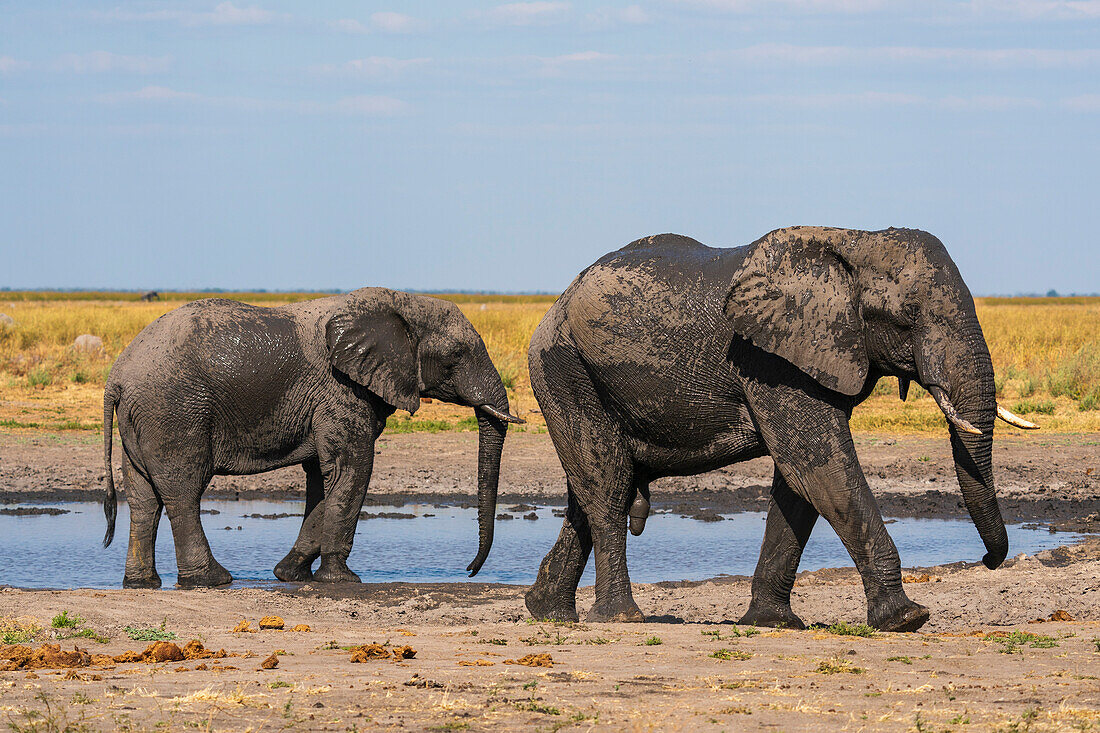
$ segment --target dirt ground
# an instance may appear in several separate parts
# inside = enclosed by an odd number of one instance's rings
[[[83,617],[83,626],[111,639],[104,645],[84,638],[60,642],[113,655],[147,646],[127,638],[124,626],[162,628],[209,647],[250,655],[214,660],[54,670],[0,672],[1,713],[21,731],[52,717],[53,730],[105,729],[316,730],[402,729],[411,730],[801,730],[1039,731],[1100,729],[1100,540],[1015,561],[995,572],[972,566],[928,569],[905,586],[913,598],[932,607],[932,622],[919,634],[878,633],[868,638],[826,631],[772,631],[733,626],[749,597],[748,578],[636,586],[637,601],[654,616],[648,624],[551,624],[528,620],[519,587],[476,584],[415,585],[395,584],[323,589],[308,585],[292,590],[235,589],[192,591],[0,591],[0,609],[9,616],[47,620],[63,611]],[[794,608],[809,622],[857,621],[862,614],[862,589],[853,570],[832,570],[800,576]],[[415,658],[352,663],[350,647],[369,643],[414,647]],[[255,628],[263,615],[279,615],[289,626],[308,623],[311,632],[232,633],[243,618]],[[507,662],[547,654],[553,667],[531,667]],[[1026,623],[1064,610],[1073,621]],[[277,669],[262,669],[261,662],[279,649]],[[592,604],[590,587],[579,594],[582,609]]]
[[[522,602],[524,587],[473,583],[236,588],[196,591],[40,591],[0,588],[0,627],[43,627],[36,639],[113,655],[145,649],[149,642],[131,639],[125,627],[161,629],[243,658],[0,672],[0,721],[17,730],[280,730],[487,730],[820,730],[1013,731],[1100,730],[1100,538],[1010,561],[996,572],[969,563],[906,570],[908,595],[931,608],[931,622],[917,634],[850,635],[845,628],[772,631],[733,626],[749,602],[750,580],[736,575],[708,581],[635,584],[635,598],[649,616],[646,624],[556,624],[529,620]],[[1097,531],[1100,508],[1100,436],[1010,434],[999,436],[994,454],[1002,505],[1009,521],[1035,521],[1066,529]],[[24,432],[0,435],[0,502],[25,503],[100,498],[103,472],[99,438]],[[470,433],[392,435],[381,442],[370,494],[376,504],[435,499],[456,503],[473,502],[477,434]],[[870,482],[886,513],[896,516],[963,516],[946,439],[859,437],[856,442]],[[700,477],[661,480],[653,488],[655,510],[685,511],[763,509],[772,466],[760,459]],[[564,482],[547,435],[521,434],[509,437],[501,480],[501,500],[562,504]],[[863,589],[853,569],[801,573],[793,607],[808,623],[857,625],[864,617]],[[295,468],[256,477],[218,477],[210,494],[248,498],[301,496],[302,472]],[[352,663],[350,647],[369,643],[415,647],[415,658]],[[312,627],[309,632],[232,633],[238,622],[271,615]],[[50,619],[63,611],[82,620],[75,629],[50,629]],[[507,663],[533,655],[549,654],[553,667]],[[578,593],[582,617],[593,601],[591,586]],[[278,649],[276,669],[260,666]]]

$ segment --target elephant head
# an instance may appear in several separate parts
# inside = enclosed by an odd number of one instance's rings
[[[424,396],[475,408],[479,429],[478,491],[479,502],[479,552],[468,568],[472,577],[479,571],[492,545],[501,453],[508,423],[525,422],[510,414],[507,392],[479,334],[452,302],[379,288],[366,288],[349,293],[346,307],[329,318],[325,328],[331,366],[391,405],[415,414]]]
[[[972,296],[941,241],[924,231],[893,228],[875,232],[817,227],[794,227],[773,231],[747,247],[745,258],[734,271],[724,310],[738,332],[758,346],[789,361],[830,390],[853,396],[868,394],[881,374],[898,376],[902,400],[912,379],[930,392],[948,421],[957,476],[966,506],[987,549],[983,563],[996,569],[1008,554],[1008,539],[996,496],[991,461],[994,418],[998,416],[1020,428],[1037,428],[997,405],[991,359],[976,313]]]

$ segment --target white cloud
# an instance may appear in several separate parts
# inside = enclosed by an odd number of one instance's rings
[[[1063,19],[1100,18],[1100,0],[973,0],[970,4],[972,10],[980,14],[1014,15],[1026,19],[1038,19],[1042,18]]]
[[[567,2],[540,0],[532,2],[519,2],[500,5],[487,11],[484,15],[489,21],[500,25],[517,26],[527,26],[547,24],[563,21],[569,13],[571,8],[571,3]]]
[[[189,92],[184,92],[161,86],[146,86],[139,90],[131,92],[117,92],[99,95],[96,100],[106,103],[115,103],[133,101],[198,101],[204,99],[200,95]]]
[[[10,73],[26,69],[30,67],[30,63],[16,59],[10,56],[0,56],[0,73]]]
[[[139,90],[131,92],[121,92],[99,95],[96,100],[106,104],[160,102],[185,102],[219,108],[247,111],[282,111],[303,114],[345,114],[374,117],[389,117],[407,113],[411,108],[407,102],[393,97],[364,95],[345,97],[332,102],[274,100],[249,97],[216,97],[181,91],[159,86],[147,86]]]
[[[1100,64],[1100,49],[1054,49],[1020,48],[987,49],[963,48],[905,47],[797,46],[784,44],[761,44],[744,48],[710,53],[707,57],[713,61],[762,64],[821,65],[902,63],[929,63],[960,67],[980,66],[994,68],[1056,68],[1081,67]]]
[[[227,1],[218,4],[211,11],[196,11],[167,9],[147,11],[130,11],[118,9],[105,13],[96,13],[98,17],[110,20],[143,22],[148,21],[163,21],[176,22],[186,26],[217,26],[262,25],[288,20],[290,16],[284,13],[278,13],[262,9],[258,6],[241,7]]]
[[[722,12],[741,13],[752,13],[780,6],[786,9],[820,14],[835,13],[854,14],[881,10],[888,6],[885,0],[674,0],[679,3]]]
[[[607,28],[622,25],[640,25],[652,22],[652,16],[643,8],[637,4],[619,8],[604,8],[586,13],[582,21],[582,28],[593,30]]]
[[[338,30],[354,34],[383,33],[396,34],[412,33],[422,29],[426,25],[420,19],[400,13],[390,11],[374,12],[366,23],[353,19],[343,19],[335,21],[331,25]]]
[[[1085,112],[1100,112],[1100,94],[1085,94],[1067,98],[1062,100],[1062,106],[1072,111]]]
[[[85,54],[68,54],[61,56],[54,65],[59,70],[81,74],[92,73],[121,72],[143,74],[149,74],[165,71],[171,63],[171,56],[156,57],[120,55],[105,51],[96,51]]]
[[[345,73],[375,78],[382,78],[397,75],[410,69],[430,64],[433,59],[427,58],[398,59],[400,58],[372,56],[360,59],[355,59],[339,65],[326,65],[317,67],[319,71],[330,73]]]
[[[386,117],[404,114],[410,110],[410,106],[405,101],[391,97],[383,96],[353,96],[338,100],[331,108],[337,111],[358,115],[377,117]]]
[[[948,96],[944,97],[932,97],[903,93],[869,91],[853,93],[783,94],[765,94],[759,95],[698,97],[694,101],[707,105],[756,105],[772,107],[791,107],[823,109],[841,107],[907,107],[951,110],[996,111],[1039,108],[1043,105],[1038,99],[1021,97],[987,96],[980,95],[969,97]]]
[[[401,13],[389,11],[374,12],[369,19],[372,27],[380,31],[390,33],[406,33],[418,30],[422,23],[416,18]]]

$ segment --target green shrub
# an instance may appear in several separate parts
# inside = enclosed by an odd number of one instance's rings
[[[49,372],[44,368],[39,367],[31,370],[27,374],[27,379],[28,385],[32,387],[45,386],[49,386],[52,382],[52,378]]]
[[[1033,401],[1027,400],[1021,401],[1016,403],[1013,408],[1014,412],[1025,414],[1031,413],[1038,414],[1050,415],[1054,414],[1056,406],[1053,400],[1045,400]]]

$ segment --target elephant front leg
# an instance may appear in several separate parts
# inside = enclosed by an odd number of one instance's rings
[[[752,583],[752,596],[749,608],[738,623],[769,627],[804,629],[806,624],[791,609],[790,600],[799,562],[819,513],[812,505],[794,493],[776,468],[773,480],[772,497],[768,513],[765,534]]]
[[[359,516],[371,476],[373,461],[373,442],[369,447],[323,462],[322,467],[326,489],[324,501],[314,513],[323,512],[320,534],[320,552],[321,564],[313,576],[314,581],[327,583],[348,582],[360,583],[360,578],[347,567],[347,559],[351,551]]]
[[[877,503],[871,493],[857,458],[848,423],[848,414],[834,396],[810,385],[804,388],[749,382],[746,390],[763,439],[785,481],[796,494],[809,502],[833,527],[851,556],[862,579],[867,600],[867,620],[872,627],[887,631],[914,631],[929,619],[928,609],[908,599],[902,585],[899,554],[884,525]]]
[[[541,563],[536,581],[525,597],[525,604],[533,618],[560,621],[578,621],[579,617],[576,608],[576,591],[592,548],[592,536],[587,518],[570,489],[565,519],[557,542]]]
[[[303,522],[298,538],[289,553],[279,562],[274,571],[275,577],[285,582],[305,582],[313,579],[312,564],[321,554],[321,531],[324,512],[324,497],[323,478],[318,459],[312,459],[303,463],[306,476],[306,501]]]

